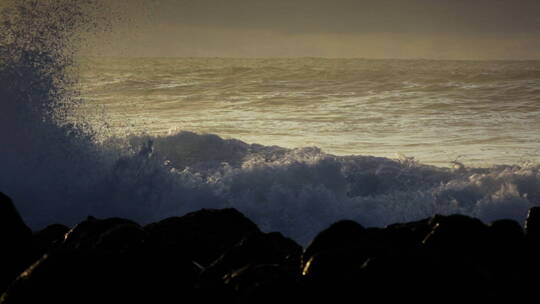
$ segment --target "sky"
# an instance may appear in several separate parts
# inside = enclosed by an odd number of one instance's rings
[[[313,0],[154,0],[152,5],[146,8],[143,14],[136,9],[126,12],[132,21],[116,27],[112,33],[102,36],[104,43],[96,43],[103,54],[119,56],[226,57],[308,57],[464,59],[540,59],[540,1],[534,0]]]

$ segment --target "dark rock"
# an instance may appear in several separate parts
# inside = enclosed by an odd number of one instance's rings
[[[356,222],[348,220],[342,220],[333,224],[328,228],[320,232],[307,247],[302,256],[302,267],[305,267],[307,263],[315,254],[331,250],[342,249],[354,247],[359,245],[366,233],[366,229]]]
[[[75,249],[86,249],[95,248],[101,240],[102,243],[103,235],[116,228],[123,226],[139,227],[138,223],[125,219],[117,218],[101,219],[97,219],[93,217],[88,217],[86,220],[80,223],[70,230],[65,236],[63,246]]]
[[[456,282],[462,282],[459,289],[453,294],[451,299],[456,301],[465,297],[475,301],[485,299],[493,300],[495,296],[491,287],[492,279],[487,258],[491,253],[491,235],[489,227],[477,219],[462,215],[453,215],[445,216],[437,215],[432,218],[430,223],[434,228],[423,242],[427,251],[438,258],[436,278],[443,286],[450,286]]]
[[[496,220],[489,226],[490,236],[489,243],[487,249],[490,254],[485,256],[485,262],[492,263],[488,267],[494,272],[502,272],[502,276],[508,277],[518,275],[515,271],[521,268],[525,254],[525,235],[523,229],[519,223],[513,220]]]
[[[37,261],[44,254],[50,250],[58,247],[64,240],[65,234],[69,231],[69,227],[59,224],[53,224],[48,226],[40,231],[34,233],[32,237],[32,246],[33,262]]]
[[[261,265],[250,265],[236,271],[228,275],[224,279],[226,285],[235,292],[235,303],[252,303],[271,304],[283,302],[290,303],[301,302],[297,281],[297,277],[286,267],[274,264],[263,264]]]
[[[528,238],[533,239],[540,240],[540,207],[534,207],[529,210],[529,211],[525,224],[525,230]]]
[[[488,226],[477,219],[461,215],[437,216],[415,222],[395,224],[382,228],[365,228],[353,221],[345,220],[337,222],[318,234],[304,252],[298,244],[278,233],[262,233],[253,222],[234,209],[214,210],[205,209],[182,216],[170,218],[142,227],[129,220],[116,218],[106,219],[89,218],[70,230],[64,225],[52,225],[32,235],[15,209],[10,199],[0,194],[0,237],[2,241],[0,282],[4,289],[10,284],[0,303],[128,303],[132,302],[165,303],[175,302],[222,303],[341,302],[360,297],[365,302],[413,301],[417,303],[426,302],[524,300],[534,292],[540,267],[540,237],[536,221],[540,209],[531,209],[526,227],[527,234],[516,221],[499,219]]]
[[[104,301],[103,294],[105,288],[104,279],[100,277],[99,273],[106,270],[106,265],[99,260],[98,256],[82,251],[56,251],[45,255],[38,261],[21,274],[4,294],[0,301],[1,304],[16,303],[89,303],[99,300]],[[103,276],[110,274],[107,272],[103,272]]]
[[[430,225],[434,228],[424,239],[423,244],[429,247],[454,252],[458,251],[467,254],[477,250],[483,251],[486,247],[486,243],[489,239],[489,231],[487,226],[479,220],[463,215],[454,215],[444,216],[436,215],[430,221]]]
[[[261,232],[255,224],[235,209],[226,209],[220,210],[205,209],[191,213],[181,217],[174,217],[163,220],[159,222],[147,225],[144,229],[148,232],[149,236],[147,242],[149,246],[179,252],[201,265],[206,266],[216,259],[226,251],[232,247],[245,237],[254,234],[260,234]]]
[[[222,278],[248,266],[265,265],[278,265],[284,269],[288,269],[289,274],[299,276],[300,274],[300,260],[302,252],[302,247],[292,240],[284,237],[281,233],[274,232],[266,234],[255,234],[248,236],[227,251],[204,270],[202,274],[202,281],[204,285],[215,286],[222,283]]]
[[[26,243],[31,237],[32,233],[30,229],[24,222],[19,214],[12,201],[9,197],[4,194],[0,192],[0,240],[3,244],[8,245],[14,245]]]
[[[337,248],[316,253],[306,262],[302,272],[303,278],[311,284],[312,283],[322,286],[330,284],[343,284],[344,280],[348,280],[361,268],[368,258],[360,253],[350,248]]]
[[[344,280],[354,277],[358,271],[369,258],[371,258],[401,251],[406,247],[400,247],[400,243],[395,240],[397,228],[392,230],[376,228],[369,228],[364,230],[349,241],[338,246],[329,247],[325,250],[320,250],[311,257],[304,265],[302,270],[303,278],[311,284],[327,285],[330,284],[345,284]]]
[[[525,235],[523,229],[519,223],[513,220],[497,220],[492,222],[489,228],[492,235],[493,241],[501,244],[500,248],[515,248],[515,246],[524,241]]]
[[[83,249],[61,248],[47,253],[37,262],[20,275],[4,294],[0,303],[147,303],[163,303],[187,301],[192,303],[195,294],[194,287],[199,271],[190,261],[178,256],[173,257],[151,252],[139,251],[134,251],[127,253],[114,253],[93,249]]]
[[[521,283],[524,287],[525,293],[530,298],[537,296],[535,292],[538,287],[538,273],[540,273],[540,207],[532,207],[529,211],[525,224],[525,255],[519,257],[523,264],[522,270],[519,274],[521,275]]]
[[[497,300],[503,300],[508,302],[518,300],[518,296],[526,293],[525,285],[523,281],[523,270],[531,267],[526,263],[527,258],[525,236],[523,229],[519,223],[513,220],[496,220],[489,227],[491,235],[489,250],[490,254],[485,256],[484,260],[480,264],[485,268],[485,273],[491,281],[490,285],[492,289],[492,293],[497,295]]]
[[[278,232],[263,234],[254,234],[246,237],[233,247],[226,251],[222,256],[212,263],[208,269],[223,266],[227,267],[229,271],[242,268],[250,264],[277,264],[281,265],[290,263],[292,265],[300,266],[300,259],[302,252],[302,247],[292,240],[285,237]]]
[[[307,302],[314,301],[344,301],[357,291],[355,287],[358,282],[358,272],[369,257],[380,252],[381,242],[384,238],[382,229],[366,229],[354,221],[345,220],[337,222],[318,234],[304,252],[302,259],[302,285],[304,297]]]
[[[207,295],[204,300],[209,303],[218,301],[222,303],[227,301],[237,303],[267,303],[270,299],[285,298],[290,299],[291,290],[284,290],[283,288],[295,282],[300,273],[300,259],[302,252],[302,247],[292,240],[284,237],[280,232],[264,234],[253,234],[246,237],[233,247],[228,250],[202,272],[200,282],[203,294]],[[260,277],[255,278],[253,273],[257,273]],[[281,291],[286,294],[278,295]],[[290,297],[283,297],[288,293]]]
[[[164,249],[147,247],[137,251],[124,257],[126,268],[125,272],[138,279],[133,285],[140,289],[140,297],[136,302],[140,302],[145,299],[147,303],[179,303],[183,302],[192,303],[200,302],[195,298],[199,298],[196,289],[201,270],[197,264],[187,256],[177,251],[172,251]]]
[[[31,261],[30,247],[32,234],[31,230],[25,224],[15,207],[11,199],[2,193],[0,193],[0,241],[1,245],[0,254],[0,295],[16,277]]]
[[[384,303],[399,302],[430,303],[434,301],[446,303],[464,299],[490,299],[482,288],[482,277],[471,264],[450,263],[452,264],[442,263],[437,254],[426,248],[419,248],[411,250],[372,258],[367,261],[359,272],[355,286],[362,286],[362,297],[369,302],[375,301]],[[444,294],[444,298],[440,297]]]
[[[130,223],[126,223],[115,226],[100,235],[95,244],[96,249],[115,252],[123,252],[131,250],[135,250],[142,246],[148,234],[138,225]]]
[[[426,237],[432,230],[433,228],[430,223],[431,219],[427,218],[422,220],[411,222],[394,224],[390,225],[385,228],[385,238],[395,247],[404,248],[408,248],[415,247],[421,244]]]

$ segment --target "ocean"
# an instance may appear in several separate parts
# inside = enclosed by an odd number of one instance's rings
[[[177,131],[208,133],[253,143],[291,148],[316,147],[335,155],[371,155],[392,158],[411,157],[422,163],[448,167],[458,163],[483,167],[501,164],[518,164],[529,161],[538,163],[540,156],[540,61],[458,61],[412,60],[327,59],[319,58],[267,59],[189,58],[94,58],[81,61],[81,91],[89,109],[101,115],[96,107],[104,111],[115,134],[136,134],[165,135]]]
[[[295,59],[121,59],[77,57],[78,32],[99,23],[84,13],[94,1],[62,1],[49,2],[13,1],[14,9],[1,10],[0,39],[0,191],[12,197],[25,222],[35,230],[56,222],[72,226],[90,215],[100,218],[123,217],[145,224],[203,208],[236,208],[254,221],[264,231],[279,231],[305,245],[318,232],[340,219],[352,219],[368,227],[420,219],[439,214],[466,214],[489,222],[503,217],[523,222],[529,208],[540,204],[539,122],[540,62],[483,62],[461,61],[330,59],[305,58]]]

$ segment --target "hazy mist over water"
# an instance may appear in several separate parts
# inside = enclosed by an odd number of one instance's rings
[[[144,7],[140,5],[130,5],[121,11],[131,22],[115,27],[116,31],[111,32],[107,43],[102,43],[107,35],[103,35],[93,43],[105,56],[169,57],[231,57],[242,58],[297,57],[434,59],[515,60],[533,59],[540,60],[540,18],[540,3],[536,0],[342,0],[276,0],[272,1],[256,0],[152,0]],[[141,12],[148,12],[147,17],[142,17]]]
[[[339,155],[352,154],[371,155],[395,158],[407,156],[428,164],[450,167],[453,160],[476,166],[520,163],[524,161],[539,162],[540,156],[540,61],[468,61],[321,59],[317,58],[273,59],[168,58],[128,59],[98,58],[84,60],[82,67],[82,95],[87,101],[86,110],[101,108],[106,112],[114,133],[164,135],[172,131],[190,131],[215,134],[252,143],[290,147],[318,146],[326,152]]]

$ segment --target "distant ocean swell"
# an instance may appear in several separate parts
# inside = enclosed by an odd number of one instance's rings
[[[235,207],[252,219],[265,231],[280,231],[305,244],[316,233],[338,219],[353,219],[367,226],[380,226],[396,222],[418,219],[435,214],[461,213],[476,216],[486,221],[502,218],[511,218],[522,221],[531,206],[540,205],[540,166],[536,164],[482,168],[468,168],[457,163],[454,169],[423,165],[409,158],[397,160],[367,156],[332,156],[316,148],[289,149],[273,146],[252,145],[236,140],[225,140],[217,136],[182,132],[166,136],[131,136],[110,138],[103,142],[97,141],[98,131],[80,117],[76,124],[66,119],[82,101],[70,87],[76,80],[69,72],[72,62],[70,37],[89,22],[85,14],[88,9],[99,5],[98,1],[65,1],[45,2],[22,0],[13,2],[2,13],[2,31],[8,34],[1,37],[0,80],[0,190],[11,196],[28,224],[35,228],[58,222],[72,225],[90,214],[99,217],[119,216],[145,223],[203,208]],[[28,14],[38,15],[45,16],[28,23]],[[60,24],[72,24],[73,28],[59,27]]]

